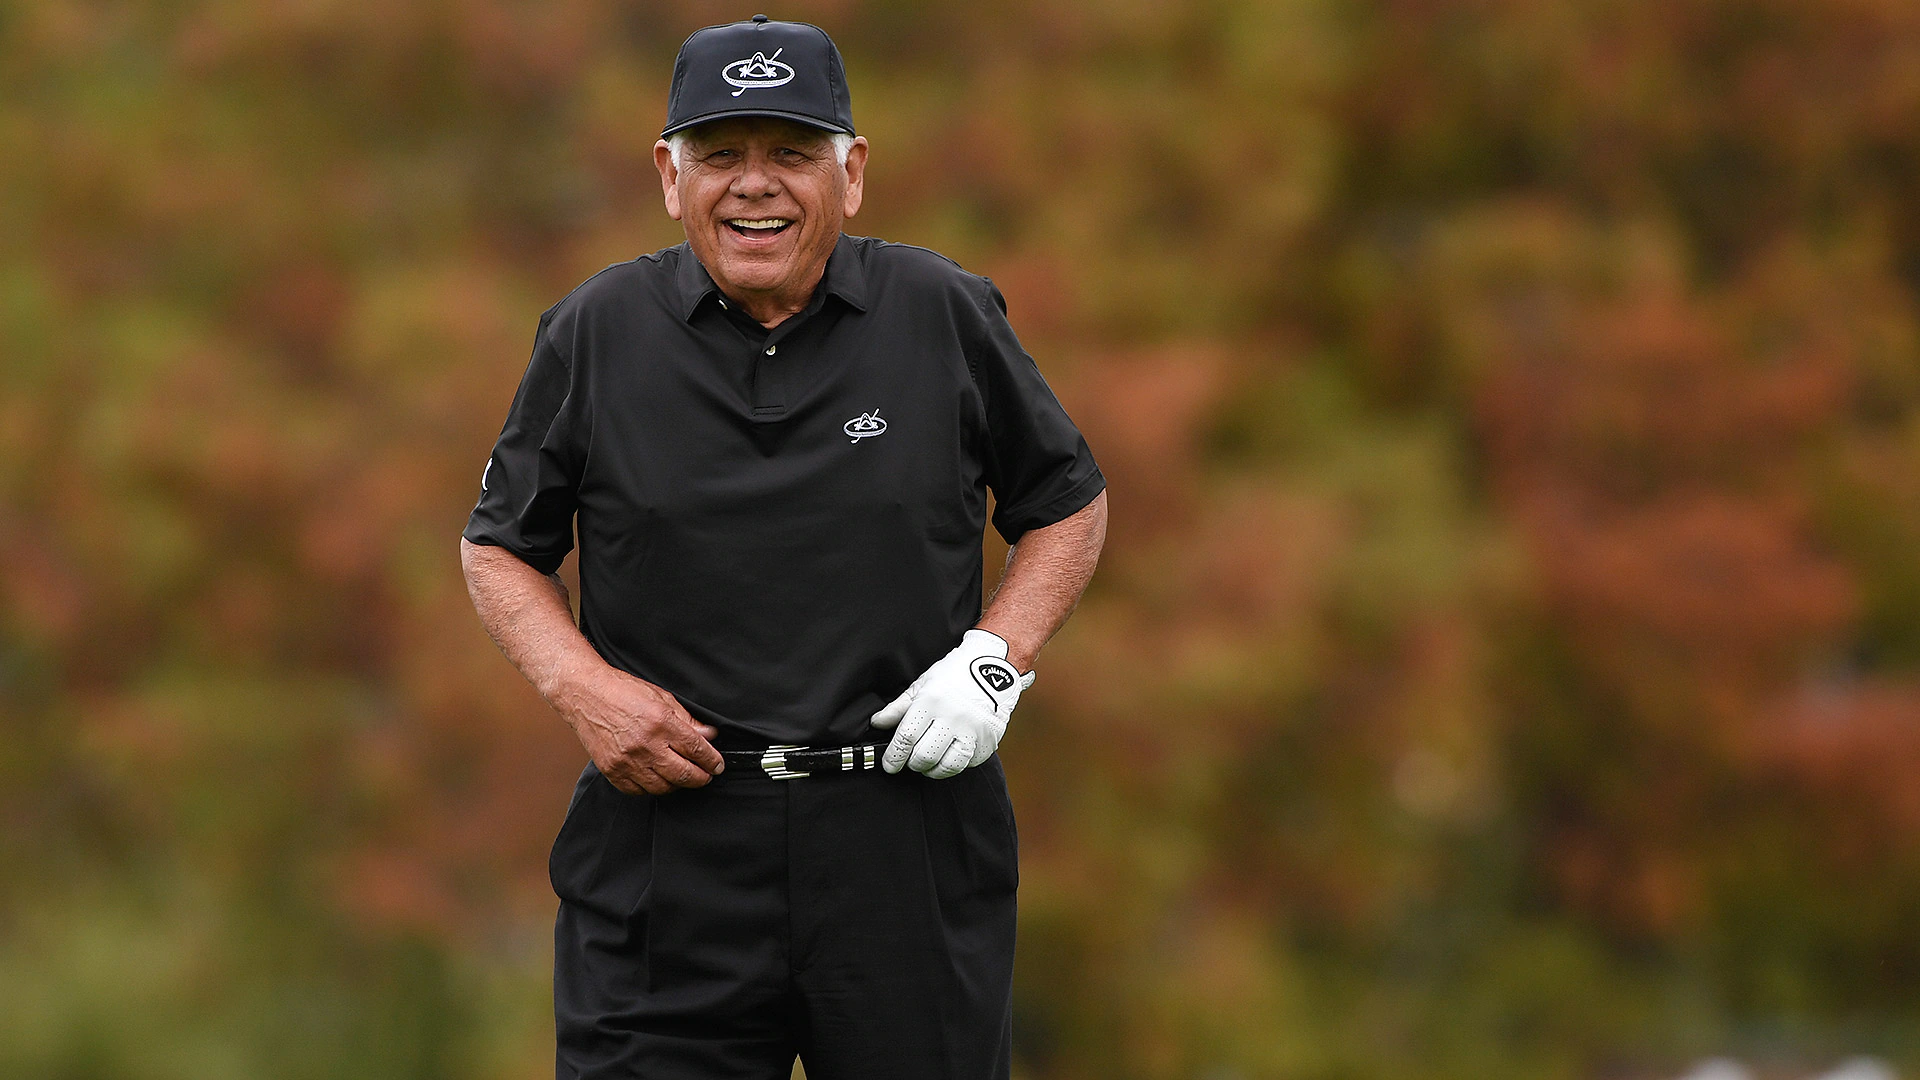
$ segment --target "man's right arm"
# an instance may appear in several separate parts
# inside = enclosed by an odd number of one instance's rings
[[[710,743],[718,731],[694,720],[669,692],[608,665],[575,626],[566,590],[557,577],[543,575],[507,549],[474,543],[461,539],[461,561],[469,593],[487,633],[505,655],[572,728],[598,769],[615,787],[630,793],[664,794],[676,787],[699,787],[724,768],[723,759]]]

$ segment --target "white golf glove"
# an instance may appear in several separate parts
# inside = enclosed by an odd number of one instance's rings
[[[891,774],[907,766],[934,779],[945,779],[986,761],[995,752],[1021,692],[1033,683],[1034,673],[1019,674],[1007,660],[1008,643],[993,633],[973,628],[967,631],[960,644],[921,675],[907,690],[872,716],[870,724],[879,729],[896,729],[882,757],[882,767]]]

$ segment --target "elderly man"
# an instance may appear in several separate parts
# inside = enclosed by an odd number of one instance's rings
[[[589,755],[549,861],[557,896],[555,991],[559,1077],[784,1079],[797,1053],[814,1080],[1007,1077],[1017,840],[996,749],[1040,649],[1067,617],[1091,575],[1105,532],[1104,481],[1086,446],[1010,330],[998,290],[931,251],[841,233],[861,205],[868,144],[855,134],[840,54],[822,30],[758,17],[692,34],[676,59],[667,126],[655,150],[667,212],[683,224],[687,243],[602,270],[541,317],[530,364],[489,462],[461,550],[471,594],[488,633],[575,732]],[[994,525],[1014,546],[998,590],[981,613],[981,544],[991,489]],[[578,530],[581,595],[577,627],[556,572]]]

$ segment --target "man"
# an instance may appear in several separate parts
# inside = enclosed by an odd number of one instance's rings
[[[926,250],[841,234],[861,202],[868,144],[855,134],[840,55],[822,30],[758,17],[692,34],[677,57],[663,140],[654,147],[668,213],[683,223],[687,243],[603,270],[546,313],[461,546],[470,591],[488,633],[574,730],[589,755],[549,862],[557,895],[555,997],[560,1077],[784,1079],[798,1053],[813,1080],[1007,1077],[1017,841],[996,748],[1041,647],[1065,619],[1090,578],[1105,532],[1104,481],[1089,451],[1010,330],[994,286]],[[1012,556],[990,606],[980,612],[981,546],[989,489]],[[578,529],[581,599],[578,627],[555,573]]]

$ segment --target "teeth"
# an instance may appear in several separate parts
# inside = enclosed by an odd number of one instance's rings
[[[789,219],[760,219],[756,220],[744,219],[729,219],[728,224],[742,228],[755,229],[772,229],[781,227],[791,223]]]

